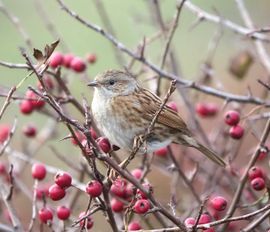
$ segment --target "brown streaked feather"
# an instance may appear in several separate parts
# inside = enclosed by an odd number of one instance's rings
[[[181,117],[174,111],[165,105],[163,109],[157,119],[157,123],[159,123],[182,132],[189,135],[190,133],[185,123]],[[140,99],[142,105],[145,110],[143,113],[143,117],[148,120],[154,119],[153,118],[155,114],[159,109],[162,102],[160,98],[149,91],[143,88],[139,90],[144,92],[144,94],[140,94],[139,96],[144,96],[146,97]]]

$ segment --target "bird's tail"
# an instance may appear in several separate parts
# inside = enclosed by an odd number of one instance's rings
[[[205,155],[207,157],[217,164],[223,167],[227,166],[226,165],[225,161],[221,158],[214,152],[208,148],[203,145],[199,143],[198,142],[198,146],[194,146],[194,148],[195,148]]]

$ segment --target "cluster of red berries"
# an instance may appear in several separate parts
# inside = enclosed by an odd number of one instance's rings
[[[94,129],[92,128],[90,128],[90,132],[91,136],[96,142],[99,147],[99,149],[105,153],[108,153],[112,151],[113,150],[118,150],[119,148],[115,146],[112,146],[109,141],[106,137],[98,137]],[[75,145],[78,145],[77,141],[81,142],[82,144],[85,148],[87,151],[87,141],[85,135],[81,132],[76,130],[75,135],[77,139],[73,138],[71,138],[71,142]]]
[[[240,125],[239,126],[240,116],[239,112],[232,110],[225,112],[224,119],[225,123],[231,127],[229,131],[230,136],[234,139],[239,139],[243,136],[244,132],[244,128]],[[198,103],[196,106],[196,111],[199,116],[204,117],[210,117],[214,116],[218,113],[219,109],[217,105],[213,103]]]
[[[110,192],[114,197],[112,198],[111,203],[111,207],[114,212],[118,213],[123,211],[124,210],[124,206],[126,203],[131,201],[133,192],[133,189],[131,189],[131,186],[128,186],[126,181],[122,179],[118,178],[114,182],[111,187]],[[86,188],[86,192],[92,197],[98,197],[101,195],[103,188],[102,183],[96,180],[92,180],[87,184]],[[149,210],[150,206],[150,203],[145,199],[145,195],[138,191],[138,196],[139,194],[142,199],[138,199],[134,204],[133,208],[134,212],[138,213],[139,214],[145,213]],[[133,221],[128,225],[128,229],[131,231],[140,230],[141,226],[139,222],[135,221]],[[136,178],[141,178],[142,172],[141,170],[137,169],[136,169],[132,172]]]
[[[44,107],[45,103],[45,101],[35,94],[33,91],[29,90],[28,90],[25,95],[25,99],[21,101],[19,108],[20,108],[21,113],[27,115],[31,114],[34,110],[39,110]],[[47,75],[45,75],[41,78],[43,78],[43,82],[47,90],[53,90],[55,85],[51,77]],[[37,84],[37,88],[41,91],[43,90],[43,86],[42,85],[38,80]]]
[[[21,113],[26,114],[26,115],[30,114],[35,110],[39,110],[44,107],[45,103],[45,101],[35,94],[33,91],[29,90],[26,93],[25,97],[26,99],[21,101],[20,105],[20,109]]]
[[[66,189],[71,186],[72,180],[72,178],[68,173],[64,172],[60,172],[55,175],[54,180],[55,184],[54,184],[49,187],[48,194],[50,198],[54,201],[56,201],[60,200],[65,197],[66,193]],[[46,176],[47,171],[45,165],[44,165],[40,163],[37,163],[32,166],[32,177],[40,181],[44,179]]]
[[[64,172],[60,172],[55,175],[54,180],[54,184],[49,187],[45,185],[44,186],[40,186],[35,190],[37,199],[40,199],[47,196],[54,201],[58,201],[64,198],[66,194],[66,189],[70,187],[72,183],[72,177],[68,173]],[[45,165],[37,163],[32,166],[32,177],[40,181],[46,177],[47,171]],[[53,210],[46,206],[43,206],[39,211],[39,218],[42,223],[47,223],[53,219]],[[102,191],[102,185],[98,182],[92,181],[92,184],[89,183],[86,188],[86,192],[94,197],[99,196]],[[56,212],[58,219],[62,220],[66,220],[70,217],[71,212],[69,208],[65,206],[58,206]],[[84,219],[80,221],[80,226],[86,226],[89,230],[93,225],[93,219],[89,216]],[[87,213],[83,212],[79,216],[79,220],[84,217]]]
[[[49,187],[49,189],[47,188],[39,188],[35,189],[36,194],[38,199],[42,198],[43,197],[48,196],[54,201],[62,199],[65,195],[65,188],[66,188],[72,185],[71,184],[72,179],[70,175],[66,173],[58,173],[55,177],[55,184]],[[37,163],[32,166],[32,177],[40,181],[44,179],[45,178],[47,173],[45,165],[38,163]],[[39,211],[39,218],[41,222],[46,223],[47,223],[53,219],[53,210],[48,207],[44,206]],[[57,217],[61,220],[66,220],[69,218],[70,214],[70,209],[64,206],[59,206],[56,211],[57,213]]]
[[[265,187],[265,173],[263,169],[259,167],[255,166],[253,166],[248,172],[248,176],[250,183],[251,186],[254,190],[259,191],[263,190]]]
[[[38,213],[40,221],[43,223],[48,223],[48,222],[53,220],[53,210],[48,207],[45,206],[41,208]],[[56,212],[58,219],[63,220],[67,220],[70,216],[70,209],[68,207],[64,206],[58,206],[56,210]]]
[[[69,69],[69,68],[78,73],[84,72],[85,71],[87,66],[85,60],[80,57],[76,56],[75,55],[70,53],[68,54],[63,54],[57,51],[51,55],[49,62],[49,66],[52,68],[56,68],[60,66],[62,66]],[[89,63],[95,63],[97,58],[95,54],[87,54],[86,59],[88,62]]]
[[[213,218],[218,219],[218,213],[219,213],[225,210],[227,206],[227,200],[222,196],[214,196],[216,197],[211,197],[208,205],[209,209],[209,211],[212,211],[212,217],[209,213],[209,212],[202,213],[198,221],[198,225],[210,223],[213,219]],[[185,223],[186,227],[191,228],[195,225],[196,219],[192,217],[190,217],[186,219],[184,223]],[[205,229],[202,231],[209,232],[214,232],[215,230],[212,226],[211,228]]]
[[[117,213],[121,212],[126,208],[132,208],[133,211],[138,214],[144,214],[148,212],[148,211],[151,207],[151,205],[144,192],[139,189],[136,189],[133,185],[129,183],[125,180],[121,178],[117,178],[113,183],[111,186],[110,192],[113,197],[111,201],[111,207],[113,211]],[[138,169],[134,169],[136,170],[132,171],[132,175],[136,178],[140,179],[142,176],[142,170]],[[143,188],[147,191],[153,192],[152,186],[148,183],[143,183]]]
[[[239,112],[232,110],[229,111],[227,111],[224,116],[225,123],[231,127],[229,131],[230,136],[234,139],[238,139],[242,138],[242,137],[244,133],[244,129],[240,124],[239,126],[240,116]]]

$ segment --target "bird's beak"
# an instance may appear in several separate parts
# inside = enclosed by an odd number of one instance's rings
[[[87,84],[88,86],[92,87],[96,87],[100,84],[95,80]]]

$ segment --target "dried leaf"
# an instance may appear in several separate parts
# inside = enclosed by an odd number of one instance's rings
[[[57,46],[59,42],[59,40],[57,40],[50,45],[46,45],[44,49],[44,55],[39,49],[35,49],[34,47],[34,51],[33,55],[36,59],[37,60],[36,69],[38,73],[42,74],[48,67],[48,61],[50,57],[54,51]]]
[[[59,42],[59,40],[56,41],[50,44],[52,45],[48,46],[50,45],[46,45],[44,50],[45,56],[47,59],[49,58],[54,51],[57,46]]]
[[[35,49],[34,47],[33,57],[34,56],[38,62],[43,62],[45,58],[42,53],[39,49]]]

